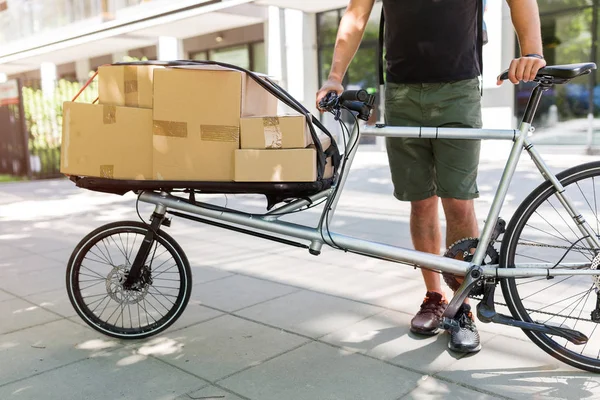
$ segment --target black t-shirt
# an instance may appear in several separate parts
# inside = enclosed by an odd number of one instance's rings
[[[387,75],[387,80],[394,83],[422,83],[447,82],[472,78],[481,75],[481,44],[480,36],[481,0],[383,0],[385,19],[385,32]]]

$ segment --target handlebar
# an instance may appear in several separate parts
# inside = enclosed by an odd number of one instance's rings
[[[369,95],[366,91],[361,89],[362,90],[349,90],[345,91],[339,96],[339,100],[342,102],[347,101],[355,101],[364,102],[368,101]]]
[[[357,118],[367,121],[369,119],[375,100],[375,96],[369,94],[364,90],[349,90],[342,92],[339,97],[335,92],[329,92],[319,103],[319,107],[324,110],[329,111],[339,116],[340,109],[344,108],[358,113]]]

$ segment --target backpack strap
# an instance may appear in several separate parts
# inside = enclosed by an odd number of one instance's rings
[[[384,79],[384,31],[385,21],[384,8],[382,7],[379,27],[378,44],[377,50],[378,64],[378,82],[380,87],[385,84]]]

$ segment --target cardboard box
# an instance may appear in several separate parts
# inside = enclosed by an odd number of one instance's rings
[[[263,115],[276,114],[277,100],[257,84],[251,83],[244,73],[219,67],[210,66],[205,68],[171,68],[156,70],[154,74],[154,107],[153,111],[154,155],[153,174],[155,179],[164,180],[221,181],[234,181],[234,151],[239,148],[239,133],[240,117],[257,114]]]
[[[317,152],[313,143],[306,148],[300,149],[240,149],[235,152],[235,175],[234,180],[238,182],[314,182],[317,178]],[[327,179],[333,177],[333,167],[331,157],[327,157],[323,177]],[[331,146],[331,138],[321,132],[318,137],[324,152]]]
[[[65,102],[63,114],[63,129],[61,153],[61,173],[69,175],[135,180],[140,179],[152,179],[152,110],[147,109]]]
[[[242,149],[282,149],[305,148],[314,143],[304,115],[285,115],[283,116],[246,117],[241,119],[240,124],[240,143]]]
[[[157,66],[138,66],[132,65],[112,66],[102,66],[98,68],[99,98],[99,103],[102,104],[133,107],[146,108],[151,109],[153,106],[153,73],[155,69],[163,67]]]
[[[313,147],[303,149],[288,149],[268,150],[240,149],[235,152],[235,181],[240,182],[315,182],[317,177],[316,151]]]

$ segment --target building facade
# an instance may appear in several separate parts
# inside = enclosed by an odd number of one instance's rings
[[[17,78],[49,87],[58,80],[84,81],[99,65],[130,59],[168,60],[187,59],[224,61],[274,76],[297,99],[317,115],[314,100],[316,91],[329,72],[337,27],[347,1],[342,0],[27,0],[0,0],[0,80]],[[505,2],[488,0],[486,4],[485,19],[489,40],[484,49],[483,102],[484,126],[492,128],[514,128],[526,105],[532,84],[496,86],[496,78],[520,51],[510,17],[510,10]],[[598,0],[539,0],[545,54],[548,64],[566,64],[596,60],[599,15]],[[536,120],[540,142],[582,144],[594,139],[594,118],[600,105],[600,89],[596,85],[597,73],[555,88],[545,95]],[[360,48],[350,67],[344,83],[347,88],[367,88],[377,94],[377,43],[381,2],[377,1]],[[323,115],[326,124],[335,129],[335,123]],[[570,129],[574,134],[564,135],[564,129]]]

